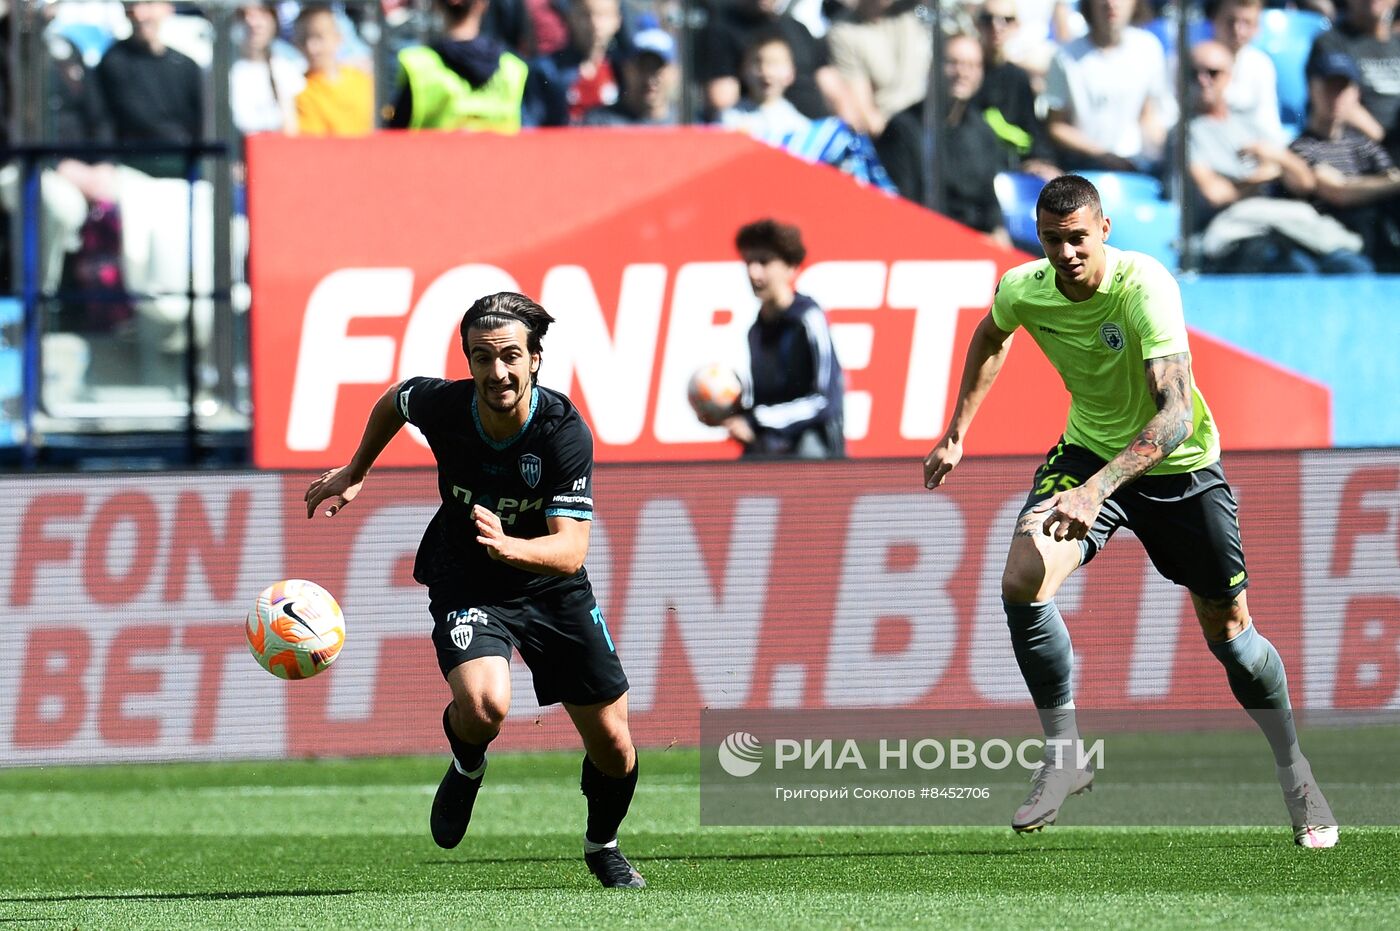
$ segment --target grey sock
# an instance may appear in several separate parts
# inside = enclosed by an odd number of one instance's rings
[[[1068,631],[1055,603],[1051,601],[1024,604],[1003,602],[1015,656],[1034,703],[1038,709],[1057,709],[1070,704],[1072,700],[1073,651]]]
[[[1289,767],[1302,759],[1288,695],[1286,674],[1282,660],[1274,646],[1251,625],[1229,641],[1209,643],[1210,650],[1225,668],[1231,690],[1237,700],[1256,722],[1270,743],[1278,767]]]

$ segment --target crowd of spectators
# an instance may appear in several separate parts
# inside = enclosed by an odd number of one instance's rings
[[[419,26],[379,33],[392,63],[377,87],[370,45],[361,37],[369,6],[281,1],[238,8],[227,94],[236,132],[352,136],[387,128],[515,132],[536,127],[710,125],[748,134],[917,201],[932,199],[958,221],[1007,242],[995,179],[1005,172],[1049,179],[1068,169],[1125,172],[1171,181],[1174,133],[1187,132],[1185,176],[1197,252],[1209,270],[1396,271],[1400,266],[1400,42],[1393,20],[1397,0],[1301,0],[1301,8],[1333,17],[1305,61],[1308,103],[1302,123],[1281,119],[1279,63],[1255,42],[1268,0],[1205,0],[1191,31],[1196,41],[1180,56],[1153,0],[970,0],[941,8],[942,48],[934,55],[934,16],[919,0],[712,0],[688,36],[675,29],[685,7],[665,0],[382,0],[390,24],[413,13]],[[44,142],[128,145],[121,158],[75,155],[50,161],[41,176],[41,285],[49,293],[75,281],[89,295],[97,285],[131,297],[83,307],[89,328],[115,327],[132,318],[164,324],[161,346],[182,351],[190,250],[182,232],[193,205],[195,227],[208,220],[209,186],[179,147],[211,138],[208,87],[214,29],[194,4],[66,0],[45,5]],[[13,164],[0,172],[0,207],[16,210],[19,180]],[[939,142],[940,170],[932,173],[926,153],[930,138]],[[1186,99],[1177,99],[1177,67],[1186,69]],[[933,112],[943,120],[936,133],[925,122]],[[930,199],[930,178],[943,185]]]

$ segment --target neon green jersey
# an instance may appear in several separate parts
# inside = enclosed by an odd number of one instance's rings
[[[1179,288],[1171,274],[1151,256],[1106,247],[1106,272],[1096,294],[1081,303],[1068,300],[1056,287],[1054,270],[1045,258],[1010,269],[1002,278],[991,310],[994,324],[1009,333],[1023,326],[1057,371],[1072,398],[1064,438],[1109,461],[1126,449],[1157,410],[1147,385],[1143,361],[1189,351]],[[1178,474],[1209,466],[1219,458],[1219,439],[1211,413],[1192,379],[1193,433],[1149,474]]]

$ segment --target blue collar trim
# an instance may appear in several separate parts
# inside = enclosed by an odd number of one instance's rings
[[[484,429],[478,410],[478,396],[473,390],[471,406],[472,417],[479,435],[486,444],[496,450],[501,450],[505,449],[521,438],[530,426],[537,408],[539,396],[538,388],[533,385],[529,410],[526,420],[515,434],[503,440],[496,440],[489,436]]]

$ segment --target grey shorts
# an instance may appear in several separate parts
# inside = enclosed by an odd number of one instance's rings
[[[1083,545],[1085,564],[1104,548],[1119,527],[1128,526],[1141,541],[1154,566],[1165,578],[1206,599],[1230,598],[1249,586],[1237,516],[1237,503],[1219,462],[1198,470],[1180,474],[1143,476],[1114,492],[1104,504]],[[1020,514],[1058,493],[1081,484],[1104,466],[1105,461],[1093,452],[1062,440],[1047,456],[1046,462],[1038,468],[1031,491]]]

